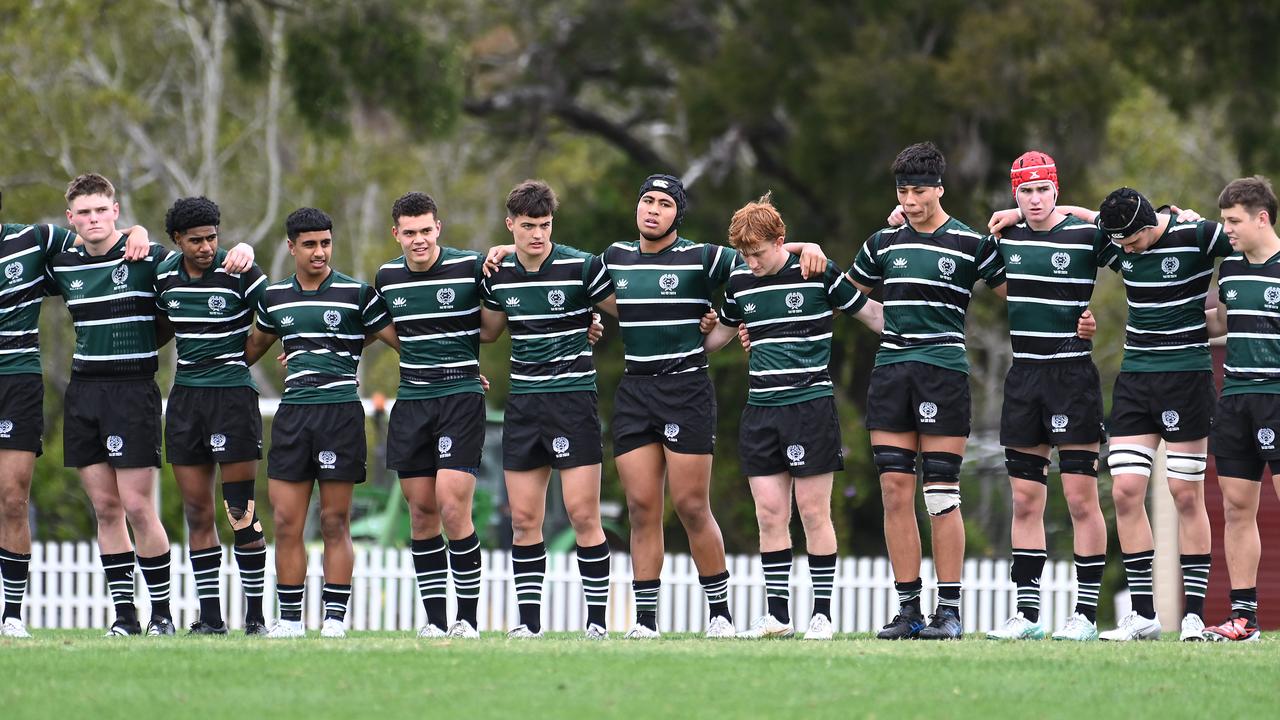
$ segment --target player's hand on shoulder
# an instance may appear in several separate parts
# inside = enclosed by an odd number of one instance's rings
[[[800,262],[803,279],[822,275],[826,269],[828,259],[820,246],[815,243],[805,243],[800,256]]]
[[[1198,222],[1204,218],[1199,213],[1192,209],[1182,209],[1175,205],[1170,204],[1169,208],[1172,214],[1174,214],[1176,221],[1180,223]]]
[[[988,222],[988,232],[994,235],[1000,237],[1000,231],[1007,227],[1015,225],[1022,220],[1022,215],[1020,210],[1016,209],[1005,209],[993,213]]]
[[[135,225],[127,230],[127,238],[124,253],[124,259],[130,262],[139,261],[148,257],[151,245],[148,233],[145,228],[139,225]]]
[[[514,245],[503,245],[490,248],[486,254],[484,262],[483,271],[485,276],[489,277],[498,270],[503,260],[514,251]]]
[[[253,247],[247,243],[242,242],[238,244],[229,251],[224,260],[223,266],[226,271],[233,273],[240,273],[247,272],[253,265],[255,258],[255,253]]]
[[[897,205],[891,212],[886,219],[886,223],[888,227],[900,227],[906,223],[906,217],[901,205]]]

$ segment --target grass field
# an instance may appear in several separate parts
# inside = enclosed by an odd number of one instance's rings
[[[881,717],[1086,717],[1090,720],[1112,717],[1277,717],[1275,694],[1280,687],[1280,638],[1231,646],[1164,641],[1136,644],[997,643],[975,637],[952,643],[885,642],[859,636],[822,644],[793,640],[757,642],[667,638],[657,641],[592,643],[568,636],[514,642],[497,635],[477,641],[421,641],[401,634],[369,633],[338,640],[269,641],[232,636],[224,638],[101,638],[87,631],[42,631],[31,641],[0,641],[0,717],[54,719],[219,717],[248,720],[286,718],[660,717]]]

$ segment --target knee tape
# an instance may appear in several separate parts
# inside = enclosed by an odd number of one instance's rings
[[[224,507],[235,536],[235,545],[242,546],[263,539],[263,530],[255,511],[254,488],[254,480],[241,482],[227,483],[223,485]]]
[[[1047,468],[1050,461],[1046,458],[1012,449],[1005,449],[1007,471],[1010,477],[1018,478],[1036,482],[1047,485]]]
[[[1144,446],[1133,444],[1118,444],[1110,446],[1107,458],[1107,462],[1112,474],[1134,474],[1150,478],[1155,449]]]
[[[1097,477],[1099,456],[1097,452],[1081,450],[1059,450],[1059,464],[1062,474],[1073,474]]]
[[[1195,482],[1204,482],[1207,465],[1207,454],[1180,453],[1168,452],[1166,463],[1167,477],[1174,479]]]
[[[873,453],[873,461],[881,474],[890,473],[904,473],[914,476],[916,472],[916,452],[899,447],[883,445],[875,445],[872,447]]]
[[[956,486],[926,486],[924,488],[924,496],[927,512],[932,516],[936,517],[945,515],[960,507],[961,503],[960,489]]]

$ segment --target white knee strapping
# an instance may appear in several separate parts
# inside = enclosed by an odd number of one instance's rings
[[[1167,456],[1166,466],[1168,478],[1194,482],[1204,482],[1207,465],[1207,454],[1176,453],[1170,452]]]
[[[1133,474],[1150,478],[1155,449],[1135,444],[1116,444],[1110,446],[1107,461],[1112,475],[1123,474]]]
[[[961,499],[959,487],[946,485],[934,486],[925,485],[924,490],[924,497],[927,511],[930,515],[935,517],[944,515],[961,506]]]

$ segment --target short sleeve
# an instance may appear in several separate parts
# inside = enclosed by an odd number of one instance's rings
[[[46,263],[56,255],[73,247],[77,237],[75,233],[69,229],[49,224],[36,226],[36,230]]]
[[[587,289],[590,302],[594,305],[606,299],[615,292],[613,282],[599,255],[592,255],[584,264],[584,275],[583,280]]]
[[[990,287],[995,288],[1005,283],[1006,279],[1003,259],[999,251],[998,240],[994,235],[988,235],[979,242],[976,258],[978,276]]]
[[[858,313],[868,300],[854,285],[852,281],[832,262],[828,260],[828,266],[824,276],[824,282],[831,307],[851,315]]]
[[[254,264],[247,272],[241,274],[240,281],[241,296],[250,307],[256,307],[261,300],[268,282],[267,278],[258,265]]]
[[[708,278],[714,286],[722,286],[727,282],[732,271],[740,260],[739,254],[733,249],[718,245],[708,244],[703,246],[703,264]]]
[[[1117,272],[1120,271],[1118,250],[1116,246],[1100,228],[1094,235],[1093,243],[1096,262],[1097,267],[1107,267]]]
[[[392,318],[381,296],[370,286],[366,285],[365,289],[367,290],[361,313],[362,324],[367,334],[376,333],[391,324]]]
[[[724,301],[719,312],[720,319],[725,325],[736,327],[742,324],[743,320],[740,307],[735,298],[732,282],[726,284]]]
[[[480,280],[480,297],[485,308],[496,311],[503,311],[502,305],[493,294],[492,287],[493,276]]]
[[[876,233],[868,239],[856,257],[850,269],[849,274],[852,279],[866,286],[872,286],[880,282],[883,278],[883,269],[879,260],[878,249],[880,234]]]
[[[273,319],[268,312],[265,303],[266,297],[265,288],[260,294],[255,306],[256,318],[256,324],[259,329],[265,332],[273,334],[278,334],[278,329]]]
[[[1197,239],[1202,250],[1209,258],[1222,258],[1231,255],[1234,251],[1225,233],[1221,224],[1213,221],[1200,221],[1197,228]]]

